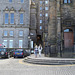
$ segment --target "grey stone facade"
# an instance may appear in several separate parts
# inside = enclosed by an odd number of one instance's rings
[[[37,35],[41,35],[42,39],[43,47],[44,48],[47,50],[47,54],[48,52],[50,56],[55,56],[62,57],[60,56],[65,57],[72,57],[74,56],[75,48],[75,1],[73,0],[34,0],[35,3],[37,7]],[[48,12],[48,17],[45,17],[45,13]],[[48,7],[50,8],[47,10],[45,10],[46,5]],[[41,30],[38,28],[42,25],[43,28]],[[50,50],[48,50],[49,48],[48,49],[44,47],[46,46],[50,47]],[[45,1],[48,1],[48,4],[45,4]],[[43,13],[43,16],[39,16],[41,12],[42,15]],[[41,20],[42,20],[42,23],[38,22]],[[42,7],[41,11],[40,8],[40,7]],[[66,31],[67,30],[69,31]]]
[[[75,10],[74,9],[75,5],[75,1],[73,0],[69,3],[64,3],[64,0],[59,0],[55,1],[57,0],[54,0],[50,1],[50,11],[49,9],[50,13],[50,18],[48,28],[48,40],[51,50],[50,49],[50,54],[51,56],[66,57],[72,57],[75,55],[73,53],[75,52],[74,49],[75,43],[73,42],[75,42],[74,38],[75,40],[75,31],[74,33],[75,29],[75,21],[74,23],[75,19]],[[64,31],[68,29],[70,31]]]
[[[31,6],[30,11],[30,36],[32,40],[32,42],[33,40],[35,44],[37,40],[36,35],[37,37],[36,30],[37,30],[36,27],[37,27],[36,24],[37,21],[36,16],[36,6],[34,2],[32,0],[31,4],[30,8]]]
[[[0,0],[0,44],[4,43],[3,42],[3,40],[7,40],[7,48],[9,48],[9,40],[13,40],[13,48],[19,48],[19,40],[23,40],[22,47],[23,48],[28,48],[28,37],[29,33],[30,19],[30,0],[24,0],[23,4],[22,2],[21,4],[20,0],[12,0],[12,2],[9,2],[9,0]],[[10,13],[14,13],[14,24],[10,24]],[[8,22],[9,20],[8,24],[5,24],[5,13],[8,13],[9,17]],[[20,13],[23,13],[24,14],[23,19],[23,24],[20,24]],[[12,37],[9,36],[9,31],[12,30],[13,32],[14,33]],[[23,31],[23,35],[21,38],[19,35],[19,31],[22,30]],[[8,31],[7,36],[5,37],[3,32],[4,30]]]

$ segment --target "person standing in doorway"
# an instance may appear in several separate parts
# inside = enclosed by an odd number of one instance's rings
[[[41,57],[42,48],[41,43],[38,48],[39,53],[39,57]]]

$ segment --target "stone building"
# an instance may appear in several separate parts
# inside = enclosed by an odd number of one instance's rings
[[[43,38],[43,36],[47,36],[48,35],[48,22],[49,22],[49,0],[33,0],[35,2],[35,5],[36,5],[36,12],[37,14],[36,14],[36,17],[37,17],[37,22],[36,22],[36,25],[37,27],[36,28],[38,29],[36,30],[37,32],[36,33],[37,33],[37,36],[36,36],[37,39],[36,40],[37,40],[37,45],[42,44],[43,45],[47,41],[46,38]],[[44,39],[45,39],[45,40]]]
[[[75,5],[75,1],[73,0],[51,0],[50,3],[50,7],[49,12],[50,10],[50,17],[49,15],[50,18],[48,28],[48,43],[49,43],[51,48],[50,55],[52,56],[56,56],[61,57],[59,56],[66,57],[73,57],[74,56],[75,48],[75,25],[74,27],[75,23],[75,20],[74,22],[75,18],[75,8],[74,10]]]
[[[74,10],[75,6],[75,1],[73,0],[34,0],[34,3],[35,1],[37,12],[36,10],[37,14],[37,25],[36,23],[37,27],[37,43],[40,36],[41,37],[40,41],[42,40],[43,47],[45,48],[45,45],[46,46],[50,47],[50,52],[49,49],[46,48],[47,50],[48,55],[52,56],[56,56],[61,57],[59,56],[66,57],[72,57],[74,56],[75,48],[75,25],[74,27],[75,23],[75,8]],[[48,14],[45,17],[45,15],[47,12]]]
[[[29,33],[30,21],[30,0],[0,0],[0,44],[6,45],[5,46],[5,48],[28,48],[28,37]]]
[[[0,0],[0,32],[0,44],[2,44],[6,46],[4,47],[11,48],[28,48],[28,35],[30,35],[31,40],[35,43],[39,45],[41,43],[43,47],[43,49],[46,49],[47,55],[48,56],[55,56],[61,57],[59,56],[66,57],[74,57],[75,49],[75,1],[73,0],[17,0],[19,1],[13,0]]]

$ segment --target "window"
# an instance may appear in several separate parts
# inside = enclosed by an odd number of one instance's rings
[[[71,3],[71,0],[64,0],[64,3]]]
[[[70,29],[65,29],[64,32],[72,32],[72,30]]]
[[[10,24],[14,24],[14,13],[11,13],[10,18]]]
[[[5,13],[5,24],[8,24],[8,13]]]
[[[40,1],[40,4],[42,4],[42,1]]]
[[[23,36],[23,31],[19,31],[19,36]]]
[[[48,10],[48,7],[45,7],[45,10]]]
[[[9,34],[11,36],[13,36],[13,31],[10,31]]]
[[[42,7],[40,7],[40,10],[42,10]]]
[[[4,31],[4,36],[7,36],[8,34],[8,32],[6,31]]]
[[[23,24],[23,13],[21,13],[20,16],[20,24]]]
[[[13,48],[13,40],[9,40],[9,48]]]
[[[24,0],[21,0],[21,3],[24,3]]]
[[[40,29],[42,29],[42,26],[40,26]]]
[[[48,4],[48,1],[45,1],[45,4]]]
[[[46,13],[45,16],[48,17],[48,13]]]
[[[9,0],[9,2],[12,2],[12,0]]]
[[[40,20],[40,23],[42,23],[42,20]]]
[[[22,48],[23,40],[19,40],[19,48]]]
[[[42,14],[39,15],[42,16]]]
[[[3,43],[4,45],[6,49],[7,47],[7,40],[4,40]]]

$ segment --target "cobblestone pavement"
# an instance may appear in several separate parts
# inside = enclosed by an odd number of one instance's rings
[[[0,75],[75,75],[75,66],[65,66],[67,65],[63,66],[43,66],[39,65],[41,66],[37,66],[35,65],[36,66],[33,65],[29,66],[31,65],[20,64],[19,61],[24,58],[17,58],[13,59],[15,58],[11,58],[9,59],[0,59]]]

